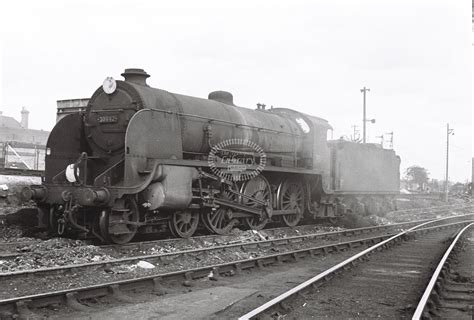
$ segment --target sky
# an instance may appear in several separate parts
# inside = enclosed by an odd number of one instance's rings
[[[450,180],[463,182],[471,178],[471,162],[473,145],[472,114],[472,49],[471,2],[463,0],[406,0],[232,1],[145,1],[141,0],[63,1],[43,0],[39,1],[3,1],[0,5],[0,112],[19,119],[22,106],[30,110],[30,128],[49,130],[55,125],[56,100],[89,97],[108,75],[118,79],[125,68],[136,67],[145,69],[151,76],[148,80],[149,85],[173,92],[206,98],[210,91],[225,90],[233,93],[235,105],[256,109],[256,103],[290,108],[327,119],[334,128],[333,137],[350,136],[354,125],[362,126],[362,87],[371,88],[367,95],[367,118],[376,120],[375,124],[367,123],[368,142],[379,142],[377,136],[394,131],[394,148],[402,159],[401,171],[414,164],[428,169],[431,178],[444,180],[446,151],[446,123],[455,130],[450,139]]]

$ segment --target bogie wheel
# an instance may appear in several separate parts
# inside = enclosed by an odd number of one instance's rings
[[[259,175],[250,180],[246,181],[241,188],[241,193],[252,198],[242,197],[242,204],[247,206],[260,208],[264,209],[263,205],[256,201],[254,199],[268,203],[271,207],[272,201],[272,197],[271,188],[269,183],[266,178],[261,175]],[[254,216],[244,218],[244,222],[247,227],[254,230],[259,230],[263,229],[269,220],[267,217],[262,217]]]
[[[303,215],[304,205],[304,189],[302,183],[301,183],[294,179],[285,179],[279,187],[278,192],[278,208],[281,210],[292,210],[297,209],[297,214],[290,214],[281,216],[283,222],[286,226],[293,227],[297,225],[300,221]]]
[[[135,235],[139,226],[139,211],[138,206],[134,198],[130,197],[126,197],[116,201],[113,208],[109,209],[105,209],[100,213],[99,224],[101,235],[107,242],[118,244],[124,244],[129,242]]]
[[[168,222],[169,228],[172,234],[176,237],[184,238],[188,238],[192,236],[198,228],[199,220],[199,213],[188,210],[178,211],[171,214]]]

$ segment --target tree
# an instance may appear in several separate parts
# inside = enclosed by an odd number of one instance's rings
[[[413,184],[417,184],[419,190],[423,190],[424,185],[429,182],[428,181],[428,177],[429,173],[425,168],[416,165],[408,168],[407,168],[405,173],[406,177],[406,178],[411,185]]]

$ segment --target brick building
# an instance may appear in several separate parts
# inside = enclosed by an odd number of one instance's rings
[[[28,122],[29,112],[23,107],[21,114],[21,120],[20,122],[13,118],[14,117],[5,116],[0,112],[0,142],[10,141],[14,141],[18,142],[36,144],[45,146],[50,132],[49,131],[30,129],[28,127]]]
[[[45,147],[50,132],[42,130],[28,129],[28,123],[29,111],[23,107],[21,111],[21,121],[18,121],[12,117],[3,115],[0,111],[0,169],[6,168],[21,169],[44,170]]]

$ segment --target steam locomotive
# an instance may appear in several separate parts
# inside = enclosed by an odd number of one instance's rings
[[[362,213],[380,206],[392,207],[392,200],[399,190],[399,158],[393,151],[374,144],[362,144],[340,140],[327,141],[327,131],[331,128],[326,120],[286,108],[266,108],[262,104],[255,110],[234,106],[232,94],[224,91],[211,92],[206,99],[177,94],[150,87],[146,81],[149,76],[143,69],[125,69],[123,82],[109,77],[93,94],[85,111],[68,115],[57,123],[48,139],[45,160],[45,173],[42,184],[25,188],[22,193],[23,199],[33,199],[38,205],[39,225],[59,234],[96,238],[103,242],[122,244],[128,242],[138,233],[155,233],[167,228],[177,237],[191,237],[200,225],[217,234],[224,234],[237,225],[259,230],[271,221],[294,227],[304,218],[336,220],[348,211]]]

